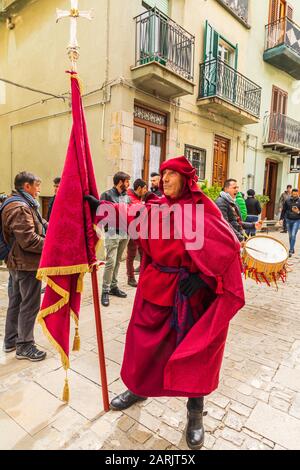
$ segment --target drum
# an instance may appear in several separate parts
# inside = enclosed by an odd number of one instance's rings
[[[249,238],[246,242],[242,252],[242,261],[245,278],[250,278],[254,280],[258,283],[265,283],[268,285],[275,284],[277,287],[277,281],[285,282],[287,273],[288,250],[282,242],[272,237],[264,235],[257,235],[257,236]]]

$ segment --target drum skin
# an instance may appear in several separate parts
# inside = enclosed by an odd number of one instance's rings
[[[277,282],[280,281],[285,282],[288,268],[288,251],[284,244],[278,240],[272,237],[264,235],[257,235],[257,236],[249,238],[246,242],[242,252],[242,261],[244,274],[246,279],[249,278],[254,280],[258,283],[264,283],[269,286],[273,284],[277,286]]]

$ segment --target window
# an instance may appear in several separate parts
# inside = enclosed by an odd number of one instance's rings
[[[133,167],[132,172],[133,180],[141,178],[150,183],[150,174],[153,172],[159,172],[160,163],[165,159],[166,146],[167,116],[153,109],[148,109],[136,104],[134,108],[134,133],[133,156]]]
[[[218,47],[218,58],[229,66],[234,67],[235,63],[235,49],[233,48],[225,41],[221,39],[219,42]]]
[[[200,181],[205,179],[206,155],[206,151],[207,150],[196,147],[188,145],[185,145],[185,155],[192,165],[196,170],[196,173]]]
[[[243,24],[247,27],[249,28],[248,19],[248,0],[216,0],[224,7]]]
[[[165,14],[168,15],[169,7],[169,0],[145,0],[142,2],[142,6],[147,9],[155,7]]]
[[[206,21],[205,35],[204,48],[204,62],[209,61],[215,59],[219,59],[229,65],[236,69],[237,68],[238,54],[238,44],[234,45],[230,43],[227,39],[223,37]]]

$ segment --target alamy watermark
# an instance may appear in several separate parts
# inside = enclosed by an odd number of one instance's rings
[[[108,236],[112,238],[116,236],[120,236],[129,237],[134,240],[141,239],[164,240],[183,239],[187,250],[198,250],[203,247],[204,239],[204,206],[201,204],[179,204],[175,203],[170,206],[167,204],[152,204],[150,207],[142,204],[136,204],[130,205],[122,203],[115,205],[103,201],[99,206],[97,212],[97,216],[99,219],[98,225],[104,226]]]

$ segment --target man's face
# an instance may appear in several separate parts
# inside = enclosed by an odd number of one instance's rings
[[[56,195],[59,188],[59,183],[54,183],[53,188],[54,186],[54,194]]]
[[[292,191],[292,198],[297,199],[299,196],[299,192],[297,191]]]
[[[163,178],[162,176],[164,194],[169,197],[174,199],[175,198],[179,197],[182,191],[183,185],[183,178],[181,174],[177,172],[172,170],[166,169],[163,173]]]
[[[290,195],[292,192],[292,187],[287,187],[287,191]]]
[[[239,187],[237,183],[232,181],[230,184],[231,185],[227,188],[225,188],[225,192],[229,193],[232,198],[235,199],[237,194],[239,190]]]
[[[124,193],[125,192],[126,192],[130,185],[130,181],[131,180],[127,179],[123,181],[122,180],[118,183],[117,188],[120,194]]]
[[[154,176],[156,177],[151,177],[150,182],[151,180],[151,187],[157,189],[159,188],[160,178],[160,176]]]
[[[137,191],[135,191],[138,196],[138,197],[142,198],[147,192],[147,190],[148,190],[146,185],[143,187],[139,186],[136,190]]]
[[[41,184],[40,182],[34,182],[33,184],[27,183],[24,184],[23,189],[25,192],[29,193],[32,197],[36,199],[39,197]]]

